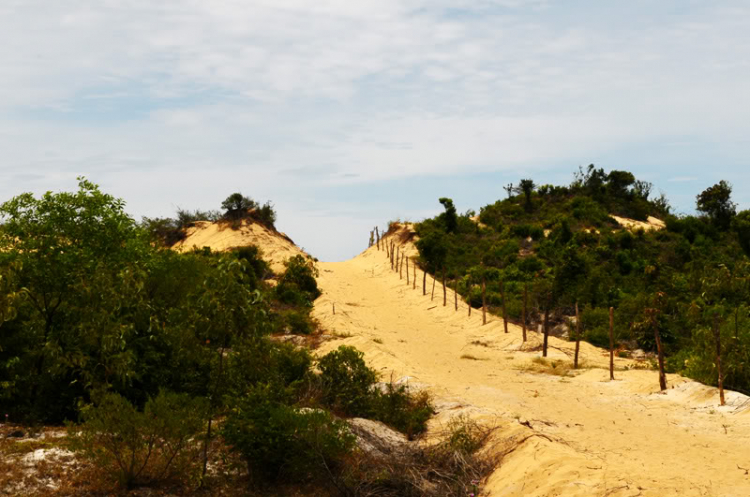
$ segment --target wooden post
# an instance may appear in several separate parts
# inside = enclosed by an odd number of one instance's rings
[[[486,320],[486,286],[485,277],[483,274],[482,279],[482,313],[483,325],[485,325],[487,321]]]
[[[399,268],[399,279],[402,279],[402,275],[404,262],[405,254],[403,253],[401,253],[401,262]],[[408,270],[407,272],[407,277],[408,275]]]
[[[444,298],[443,306],[445,307],[447,304],[447,297],[445,279],[445,269],[443,266],[442,273],[442,283]]]
[[[390,258],[390,253],[389,246],[388,242],[387,244],[384,238],[383,243],[384,241],[383,245],[385,246],[386,252],[386,257],[389,258]]]
[[[522,328],[523,338],[523,342],[527,342],[527,307],[528,283],[525,283],[524,289],[523,302],[523,319]]]
[[[398,272],[399,268],[400,249],[400,245],[396,247],[395,267],[396,272]]]
[[[370,236],[368,248],[373,246],[374,244],[374,233],[372,230],[370,233]]]
[[[377,244],[377,248],[379,252],[380,249],[380,237],[378,228],[376,225],[375,229]]]
[[[581,348],[581,316],[578,311],[578,302],[576,302],[576,353],[573,357],[573,369],[578,369],[578,352]]]
[[[407,284],[408,286],[410,282],[409,271],[409,259],[407,256],[406,261],[406,272],[407,280]]]
[[[507,319],[506,306],[504,288],[504,281],[501,281],[500,284],[501,295],[502,305],[502,309],[504,328],[504,332],[508,334],[508,326]]]
[[[720,405],[723,406],[725,405],[725,399],[723,385],[723,374],[721,360],[721,348],[719,318],[718,313],[714,315],[713,330],[716,346],[716,361],[718,373],[718,384],[720,396]]]
[[[335,303],[331,304],[333,305],[333,315],[335,315]]]
[[[457,292],[457,280],[455,280],[454,283],[454,299],[455,311],[459,310],[458,309]]]
[[[548,349],[549,325],[549,314],[551,303],[551,299],[548,295],[545,305],[544,313],[543,330],[543,357],[547,357]]]
[[[423,283],[422,287],[423,291],[423,296],[427,295],[426,294],[426,268],[423,268]]]
[[[413,267],[413,276],[412,281],[413,289],[416,289],[416,272],[417,266],[416,261],[413,261],[412,265]]]
[[[431,301],[435,300],[434,299],[434,293],[436,280],[434,276],[433,277],[433,282],[431,294]]]
[[[391,241],[390,259],[391,267],[392,271],[394,268],[394,251],[395,249],[393,241],[392,243]]]
[[[657,318],[657,308],[649,309],[651,316],[652,325],[654,332],[657,349],[659,368],[659,378],[660,390],[663,391],[667,389],[666,375],[664,368],[664,359],[663,350]]]
[[[613,329],[614,327],[614,308],[610,306],[609,313],[609,318],[610,324],[609,329],[610,351],[610,380],[614,380],[614,333]]]

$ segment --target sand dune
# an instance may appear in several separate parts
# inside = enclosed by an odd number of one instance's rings
[[[274,272],[281,272],[285,269],[283,263],[289,258],[296,255],[306,255],[292,240],[283,233],[271,230],[260,224],[250,221],[245,221],[239,229],[233,229],[226,223],[213,223],[206,221],[196,222],[194,227],[188,228],[186,239],[172,247],[179,251],[191,250],[195,248],[209,247],[215,251],[224,251],[243,246],[256,245],[261,248],[264,260],[268,262]]]
[[[619,224],[624,227],[632,230],[643,229],[646,231],[653,230],[660,230],[665,228],[666,224],[661,220],[650,215],[645,222],[627,218],[611,215],[611,217]]]
[[[463,301],[455,312],[450,290],[447,307],[442,306],[442,291],[438,281],[434,302],[428,295],[432,280],[428,275],[428,294],[422,296],[422,273],[418,273],[416,290],[392,270],[384,252],[372,247],[347,262],[319,263],[322,296],[316,301],[314,315],[330,332],[350,336],[323,344],[320,354],[346,343],[365,351],[367,361],[386,377],[403,378],[414,386],[428,388],[435,396],[439,412],[432,424],[443,424],[453,415],[464,413],[500,427],[493,451],[513,450],[483,487],[488,496],[517,496],[579,495],[584,496],[690,496],[695,495],[750,496],[750,477],[743,468],[750,468],[750,403],[745,395],[728,393],[729,405],[719,408],[717,390],[671,374],[668,378],[670,388],[666,394],[659,393],[657,372],[637,368],[634,360],[616,359],[616,381],[608,381],[608,352],[583,343],[580,352],[586,367],[568,378],[537,373],[531,360],[541,355],[539,334],[530,331],[528,344],[522,344],[520,328],[512,324],[506,335],[498,317],[482,327],[481,312],[473,311],[469,318]],[[551,337],[550,360],[569,363],[573,345]],[[407,254],[417,255],[413,245],[403,244]]]

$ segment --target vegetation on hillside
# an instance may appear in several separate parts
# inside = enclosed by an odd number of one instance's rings
[[[262,205],[250,198],[239,193],[232,193],[221,204],[222,211],[214,210],[207,211],[178,209],[175,218],[162,217],[152,218],[144,217],[141,223],[153,240],[168,247],[172,246],[186,238],[186,230],[201,221],[226,223],[233,229],[239,228],[243,222],[248,221],[257,222],[272,230],[275,230],[276,212],[269,201]]]
[[[380,421],[412,438],[423,432],[432,413],[429,397],[392,384],[378,385],[379,375],[367,366],[360,352],[346,346],[315,360],[307,349],[271,339],[271,335],[308,334],[316,328],[309,311],[319,294],[313,262],[301,256],[291,258],[273,286],[269,282],[270,271],[258,247],[248,246],[223,254],[204,249],[181,254],[154,242],[150,232],[125,213],[123,201],[101,192],[97,186],[81,178],[77,192],[48,193],[39,198],[24,193],[0,205],[0,411],[10,423],[71,423],[69,447],[100,469],[99,478],[125,488],[166,483],[189,493],[199,485],[207,494],[219,475],[245,475],[245,483],[262,489],[267,484],[312,485],[312,494],[402,495],[409,484],[392,461],[360,454],[344,418],[356,416]],[[246,210],[245,199],[227,199],[225,218]],[[424,464],[420,473],[429,481],[436,479]],[[12,470],[0,456],[0,473]],[[84,474],[78,485],[92,480]],[[90,490],[109,494],[105,487]]]
[[[709,384],[718,383],[714,326],[719,331],[725,387],[750,393],[750,211],[737,212],[731,197],[731,186],[722,181],[697,195],[697,215],[674,216],[664,195],[652,197],[652,185],[624,171],[606,171],[591,166],[576,173],[573,182],[568,186],[538,185],[528,178],[505,188],[508,197],[481,208],[477,224],[472,211],[459,216],[450,198],[439,199],[446,211],[416,225],[420,263],[432,274],[445,273],[450,282],[475,307],[481,306],[481,280],[487,283],[486,299],[491,309],[499,310],[504,289],[508,317],[521,320],[524,288],[528,289],[532,322],[539,323],[545,310],[549,310],[554,321],[564,324],[573,313],[576,302],[581,309],[584,338],[597,346],[608,346],[608,307],[615,307],[615,335],[621,346],[655,351],[654,327],[658,327],[667,357],[667,370],[682,373]],[[650,215],[666,221],[666,229],[649,231],[623,229],[609,215],[645,220]]]

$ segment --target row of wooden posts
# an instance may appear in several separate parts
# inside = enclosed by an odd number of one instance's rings
[[[409,259],[399,245],[392,240],[388,244],[384,237],[382,241],[376,226],[370,233],[370,247],[376,245],[378,251],[384,250],[392,269],[399,274],[399,279],[403,279],[403,267],[406,263],[406,283],[416,290],[417,268],[416,260],[412,260],[413,276],[409,278]],[[654,332],[657,349],[659,372],[659,384],[662,391],[667,389],[663,348],[656,318],[657,311],[653,309],[648,310]],[[713,329],[717,351],[718,380],[720,397],[720,405],[725,405],[725,400],[723,386],[723,377],[721,365],[721,350],[718,317],[714,323]],[[610,380],[614,380],[614,308],[610,306],[609,311],[609,360]],[[575,306],[576,322],[576,336],[574,358],[574,369],[579,368],[579,358],[581,331],[581,321],[577,302]],[[527,325],[528,283],[524,287],[523,299],[522,336],[523,342],[527,342]],[[549,329],[549,307],[544,310],[543,331],[543,357],[547,357]],[[504,333],[508,333],[508,322],[505,303],[504,284],[500,283],[502,320],[503,318]],[[483,275],[481,284],[482,292],[482,325],[487,324],[486,283]],[[447,306],[447,294],[445,276],[445,268],[442,272],[443,306]],[[423,273],[422,284],[422,293],[426,296],[426,269],[422,268]],[[454,282],[454,309],[458,312],[457,286]],[[434,299],[436,279],[433,275],[433,281],[430,300]],[[471,316],[472,306],[467,302],[468,316]]]

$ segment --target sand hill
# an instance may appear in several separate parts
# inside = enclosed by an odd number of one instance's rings
[[[443,307],[442,290],[438,281],[434,302],[430,297],[431,277],[427,276],[427,296],[422,295],[422,274],[418,272],[415,290],[410,266],[410,283],[393,271],[384,252],[373,246],[347,262],[319,263],[322,295],[315,303],[314,316],[335,336],[342,337],[323,344],[320,354],[347,343],[365,352],[368,363],[388,378],[402,379],[415,388],[426,388],[434,394],[438,413],[431,425],[435,429],[457,414],[465,414],[499,427],[493,450],[507,454],[498,470],[482,486],[486,496],[704,496],[750,496],[750,449],[750,400],[744,395],[727,391],[727,406],[719,407],[717,390],[676,375],[668,375],[669,390],[659,394],[658,374],[643,363],[616,358],[616,381],[609,381],[608,352],[585,343],[580,344],[584,368],[565,376],[546,374],[537,360],[541,356],[540,335],[532,331],[524,345],[519,327],[511,324],[506,335],[497,316],[483,327],[480,312],[469,313],[466,304],[459,300],[459,311],[454,311],[452,291],[448,290],[448,305]],[[559,366],[571,363],[572,343],[551,337],[549,359]],[[417,255],[407,232],[398,229],[384,238],[386,243],[393,241],[408,255]]]
[[[186,231],[187,237],[172,248],[182,251],[198,248],[209,247],[214,251],[224,251],[243,246],[255,245],[261,248],[264,258],[274,272],[278,273],[284,270],[284,261],[296,255],[307,255],[285,234],[268,228],[261,224],[250,220],[245,220],[238,229],[233,229],[229,223],[200,221]]]

